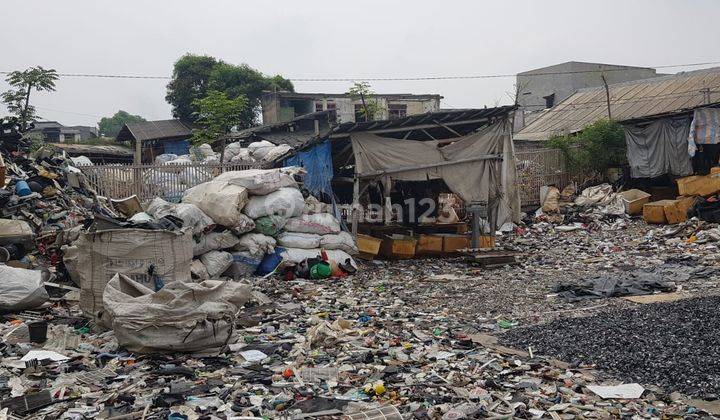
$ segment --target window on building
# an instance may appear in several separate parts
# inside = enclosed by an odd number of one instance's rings
[[[388,104],[388,118],[392,120],[393,119],[403,118],[407,116],[407,104]]]
[[[354,106],[355,122],[363,122],[367,121],[362,104],[355,104]]]
[[[329,101],[327,103],[327,108],[328,110],[332,110],[336,109],[336,105],[335,102]]]
[[[323,103],[318,101],[319,102],[315,102],[315,112],[318,112],[323,111]]]
[[[545,108],[552,108],[554,105],[555,99],[555,95],[553,92],[553,94],[546,96],[542,97],[545,99]]]
[[[318,101],[316,102],[315,103],[315,111],[318,112],[323,111],[323,103],[322,101]],[[327,110],[332,110],[336,109],[336,105],[335,102],[331,101],[327,101]]]

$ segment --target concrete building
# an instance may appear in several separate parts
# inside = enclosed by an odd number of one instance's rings
[[[34,128],[28,131],[31,133],[36,133],[43,136],[44,141],[55,143],[69,143],[83,141],[99,137],[97,128],[88,126],[65,126],[55,121],[41,121],[39,122],[34,122]]]
[[[363,121],[362,102],[348,94],[310,93],[278,92],[268,92],[261,99],[263,119],[263,124],[270,124],[288,122],[299,116],[316,112],[330,110],[335,110],[338,122],[356,122]],[[432,94],[424,95],[402,94],[376,94],[367,96],[366,101],[376,101],[379,106],[379,112],[374,116],[375,120],[393,119],[430,112],[439,111],[442,96]]]
[[[659,76],[655,69],[650,68],[572,61],[527,71],[518,74],[516,80],[519,110],[516,114],[514,131],[518,131],[533,120],[537,111],[551,108],[569,97],[580,89],[604,86],[603,76],[608,84],[652,78]]]

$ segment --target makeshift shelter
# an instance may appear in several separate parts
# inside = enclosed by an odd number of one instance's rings
[[[353,231],[356,231],[359,218],[357,208],[372,201],[368,196],[371,185],[382,194],[383,219],[386,224],[390,224],[392,200],[390,192],[395,192],[396,183],[402,183],[410,190],[417,184],[425,184],[427,190],[443,190],[457,194],[468,205],[486,207],[489,222],[494,226],[509,221],[519,222],[520,208],[519,197],[516,187],[515,161],[510,128],[510,116],[515,107],[492,108],[434,112],[397,119],[356,123],[350,122],[335,126],[328,135],[319,135],[294,150],[281,164],[303,166],[308,173],[304,185],[311,193],[328,196],[330,201],[352,211]],[[394,199],[426,198],[406,193]]]
[[[134,163],[139,164],[145,162],[153,162],[156,156],[164,153],[187,154],[189,149],[189,139],[192,135],[192,131],[179,120],[162,120],[158,121],[147,121],[125,124],[117,135],[116,140],[120,142],[130,142],[134,150]]]

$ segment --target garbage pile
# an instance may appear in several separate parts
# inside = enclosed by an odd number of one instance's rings
[[[354,273],[357,266],[351,255],[358,252],[352,236],[342,230],[339,222],[330,212],[328,206],[309,195],[303,196],[295,177],[300,175],[300,168],[284,168],[269,170],[251,170],[226,172],[185,192],[180,204],[172,204],[158,198],[152,201],[146,210],[147,214],[156,218],[169,215],[181,218],[192,231],[194,237],[192,270],[193,278],[208,279],[226,276],[238,279],[253,275],[266,275],[280,270],[287,277],[317,278],[338,277]]]

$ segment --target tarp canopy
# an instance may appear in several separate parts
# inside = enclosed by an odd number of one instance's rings
[[[692,175],[693,169],[688,149],[687,139],[690,128],[690,121],[686,118],[679,119],[665,118],[653,122],[645,126],[625,127],[625,133],[627,148],[627,156],[632,178],[653,178],[668,174],[680,176]]]
[[[518,192],[516,186],[516,173],[514,152],[508,122],[503,120],[492,125],[487,126],[470,135],[459,137],[452,143],[440,148],[445,141],[416,141],[382,137],[369,133],[361,133],[351,134],[352,143],[356,166],[356,172],[360,178],[387,175],[393,180],[410,181],[423,181],[442,178],[448,187],[468,204],[481,202],[498,205],[498,222],[519,221],[520,206]]]

